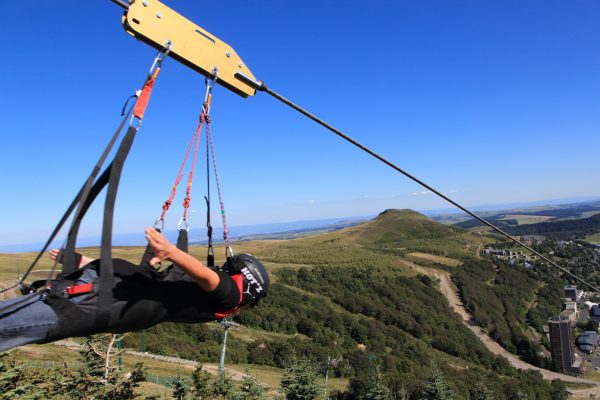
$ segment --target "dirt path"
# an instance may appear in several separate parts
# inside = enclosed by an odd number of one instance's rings
[[[523,361],[503,348],[496,342],[490,338],[484,330],[472,322],[469,314],[464,308],[460,299],[457,294],[457,289],[451,280],[448,272],[434,269],[415,267],[421,272],[428,275],[436,277],[440,282],[440,289],[442,293],[447,299],[451,307],[461,318],[463,322],[482,342],[492,353],[502,356],[508,360],[511,365],[517,368],[525,370],[536,370],[540,372],[545,379],[550,380],[558,379],[567,382],[583,383],[596,385],[598,387],[589,389],[591,394],[600,394],[600,382],[593,381],[554,372],[534,366]]]

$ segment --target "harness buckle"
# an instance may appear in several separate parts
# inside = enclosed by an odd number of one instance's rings
[[[90,293],[93,289],[93,284],[91,283],[86,283],[84,284],[78,284],[70,286],[64,289],[61,293],[63,297],[67,298],[78,295],[83,294]]]

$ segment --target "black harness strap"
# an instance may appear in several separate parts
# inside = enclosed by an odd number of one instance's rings
[[[108,326],[110,318],[110,307],[112,303],[112,293],[114,281],[113,272],[114,272],[112,254],[112,234],[114,210],[117,192],[123,166],[135,138],[138,128],[133,126],[130,126],[120,145],[111,165],[105,202],[100,258],[101,262],[99,284],[98,315],[96,319],[96,326],[102,328]]]
[[[75,264],[75,248],[78,233],[82,219],[94,198],[87,205],[86,210],[83,210],[95,178],[98,174],[121,132],[126,122],[130,118],[131,109],[125,116],[103,152],[96,165],[95,165],[82,190],[81,200],[78,208],[74,216],[68,235],[66,248],[64,254],[63,266],[62,273],[71,273],[78,269],[79,265]]]
[[[81,206],[79,216],[74,221],[77,227],[91,205],[108,181],[112,164],[105,169],[105,170],[92,187],[82,207]],[[59,258],[48,275],[47,279],[34,281],[31,285],[27,285],[22,282],[19,285],[22,293],[25,294],[33,292],[46,285],[52,276],[56,268],[56,264],[64,262],[64,253],[66,250],[63,251]],[[72,249],[74,256],[74,264],[79,266],[82,257]],[[81,191],[72,204],[70,208],[72,210],[76,204],[75,200],[79,201],[81,193]],[[48,246],[52,239],[52,238],[46,243],[46,247]],[[64,219],[68,218],[68,214],[65,214]],[[38,255],[38,259],[44,251],[44,250]],[[61,275],[65,275],[68,273],[62,272]],[[61,227],[57,227],[58,231]]]
[[[178,235],[177,241],[176,243],[176,247],[184,252],[189,253],[189,242],[188,233],[187,229],[180,229]],[[140,261],[140,265],[149,265],[150,260],[154,257],[154,250],[148,243],[145,248],[144,252]],[[161,229],[154,227],[157,231],[161,232]]]
[[[79,229],[75,225],[75,221],[82,219],[81,213],[85,214],[82,208],[81,204],[86,202],[90,192],[90,187],[105,161],[107,156],[121,132],[129,116],[130,111],[122,121],[113,135],[108,144],[85,183],[81,188],[57,224],[44,245],[32,263],[21,278],[18,285],[23,288],[23,283],[54,240],[77,205],[80,206],[77,211],[71,229]],[[72,270],[74,263],[74,254],[71,260],[67,257],[64,261],[71,264],[63,264],[63,272],[72,272],[75,268]],[[89,208],[89,203],[87,207]]]
[[[145,250],[140,261],[140,265],[149,265],[150,260],[154,257],[154,251],[152,247],[148,244],[147,244],[145,248]],[[160,230],[156,228],[155,229],[160,232]]]
[[[182,250],[184,252],[188,253],[189,247],[188,233],[187,229],[180,229],[179,231],[176,245],[178,249]]]
[[[87,193],[87,195],[80,204],[78,211],[73,220],[71,229],[68,237],[67,244],[63,252],[63,267],[62,274],[68,274],[78,270],[80,258],[75,251],[76,239],[81,223],[89,208],[93,203],[99,194],[108,182],[112,168],[112,162],[104,171]],[[68,255],[72,256],[69,259]]]

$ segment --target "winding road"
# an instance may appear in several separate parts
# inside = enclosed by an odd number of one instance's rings
[[[540,368],[525,362],[503,348],[496,342],[490,338],[486,332],[480,327],[472,323],[470,315],[464,307],[457,293],[457,289],[451,280],[449,272],[430,268],[413,267],[418,271],[438,279],[440,283],[440,291],[447,299],[451,308],[460,316],[463,322],[482,342],[492,353],[502,356],[508,360],[511,365],[517,368],[525,370],[536,370],[540,372],[545,379],[550,380],[558,379],[565,382],[569,382],[591,384],[596,386],[596,388],[576,390],[578,395],[587,394],[593,394],[600,395],[600,382],[558,373]]]

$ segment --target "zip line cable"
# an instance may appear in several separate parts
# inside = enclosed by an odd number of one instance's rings
[[[458,203],[434,188],[424,182],[386,159],[363,145],[342,132],[306,110],[267,87],[263,81],[255,81],[240,73],[236,73],[237,78],[252,86],[257,90],[267,93],[276,99],[304,115],[370,155],[422,186],[453,205],[496,231],[513,242],[523,247],[558,269],[597,292],[600,292],[598,288],[567,270],[545,256],[519,240],[511,236],[498,227]]]

